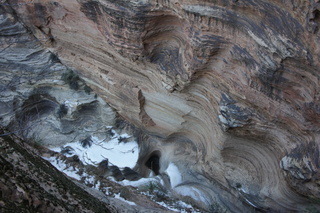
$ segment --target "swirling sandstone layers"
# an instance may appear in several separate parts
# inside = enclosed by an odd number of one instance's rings
[[[178,166],[183,176],[183,182],[174,188],[177,192],[187,186],[202,191],[208,203],[217,202],[236,212],[248,210],[250,205],[268,211],[302,211],[320,200],[319,145],[319,53],[320,2],[299,0],[265,1],[251,0],[181,1],[147,0],[125,1],[101,0],[35,1],[31,4],[21,4],[17,1],[8,1],[21,20],[43,44],[47,48],[56,54],[63,63],[79,71],[88,84],[125,118],[142,130],[146,136],[140,139],[140,158],[136,169],[147,176],[146,162],[152,153],[160,153],[160,173],[164,171],[171,162]]]

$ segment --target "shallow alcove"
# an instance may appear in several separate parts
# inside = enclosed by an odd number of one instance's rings
[[[159,174],[160,166],[160,162],[161,152],[157,150],[155,151],[153,151],[150,155],[148,159],[145,164],[145,166],[146,166],[153,171],[155,175],[159,175],[160,173]]]

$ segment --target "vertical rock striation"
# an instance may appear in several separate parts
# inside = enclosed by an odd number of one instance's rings
[[[197,200],[207,205],[217,202],[234,212],[246,212],[253,207],[263,211],[278,212],[304,211],[311,207],[318,208],[320,198],[319,145],[320,112],[319,108],[320,22],[320,2],[316,0],[263,0],[220,0],[210,1],[136,0],[132,1],[120,0],[59,0],[53,1],[45,0],[28,3],[18,0],[2,2],[1,9],[19,18],[19,22],[2,22],[5,28],[1,28],[1,36],[4,41],[5,33],[15,26],[23,24],[26,28],[18,27],[17,32],[27,30],[41,42],[41,47],[52,52],[67,66],[79,71],[90,87],[96,92],[122,116],[141,130],[140,145],[140,157],[135,169],[144,175],[148,175],[149,158],[158,153],[160,174],[166,170],[170,163],[177,165],[182,175],[182,182],[173,188],[181,194],[187,186],[191,196],[200,191],[204,195]]]

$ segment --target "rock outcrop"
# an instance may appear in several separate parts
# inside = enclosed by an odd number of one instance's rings
[[[18,19],[14,12],[6,3],[2,3],[1,8],[0,33],[1,37],[0,80],[0,110],[1,124],[8,127],[12,132],[17,133],[24,139],[32,137],[38,141],[42,141],[44,145],[61,145],[69,141],[75,141],[82,140],[89,136],[96,136],[105,134],[106,125],[110,125],[114,123],[115,114],[112,109],[87,86],[83,80],[76,73],[64,66],[56,56],[42,45]]]
[[[191,194],[202,194],[198,201],[206,205],[218,203],[233,212],[247,212],[253,208],[271,212],[298,212],[319,208],[320,195],[319,144],[320,112],[319,108],[320,22],[320,2],[316,0],[263,0],[170,1],[162,0],[79,0],[33,1],[10,0],[1,2],[1,26],[0,30],[1,48],[1,70],[13,78],[7,80],[6,89],[12,89],[11,84],[17,82],[12,74],[19,70],[24,74],[34,73],[38,77],[37,71],[63,70],[55,67],[64,65],[79,72],[81,77],[89,86],[124,118],[141,130],[139,139],[140,155],[135,170],[146,176],[150,170],[149,160],[156,152],[159,159],[159,174],[163,173],[171,162],[177,165],[182,175],[182,182],[173,188],[177,192],[187,188]],[[50,110],[59,106],[47,97],[43,103]],[[37,70],[28,68],[37,65]]]

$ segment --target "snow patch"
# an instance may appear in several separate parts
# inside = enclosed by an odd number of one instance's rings
[[[107,158],[111,164],[116,165],[119,167],[128,167],[133,168],[137,162],[138,156],[138,145],[135,141],[127,142],[121,142],[121,138],[131,138],[128,134],[119,135],[113,130],[114,136],[110,141],[101,141],[96,137],[91,137],[92,142],[91,146],[83,147],[80,142],[74,142],[65,144],[64,147],[55,147],[50,149],[56,152],[60,152],[63,148],[67,147],[71,148],[70,154],[66,154],[67,156],[78,155],[81,161],[85,164],[97,165],[98,163]]]
[[[174,204],[177,205],[176,207],[172,206],[170,206],[164,202],[163,201],[159,202],[156,202],[160,205],[170,210],[175,212],[186,213],[190,212],[190,209],[192,213],[200,213],[200,211],[195,210],[192,206],[181,201],[178,201],[178,202]],[[189,210],[186,210],[187,209]]]
[[[121,184],[125,186],[129,186],[138,187],[140,186],[149,184],[151,182],[159,182],[161,181],[157,178],[154,177],[150,178],[142,178],[136,181],[123,180],[123,181],[117,183]]]
[[[126,133],[123,134],[119,136],[122,138],[127,138],[125,139],[132,137]]]
[[[179,186],[174,189],[175,192],[181,195],[185,196],[189,196],[193,198],[195,200],[205,203],[207,203],[208,199],[204,196],[202,192],[194,187],[188,186]]]
[[[55,167],[60,171],[64,173],[68,176],[73,178],[77,180],[80,180],[81,178],[81,176],[76,173],[79,172],[71,167],[68,167],[65,163],[59,160],[58,160],[54,157],[46,158],[44,157],[42,158],[48,161]]]
[[[171,187],[173,188],[182,182],[182,177],[180,172],[178,168],[175,164],[171,163],[170,163],[168,167],[165,172],[166,172],[170,179]]]
[[[171,207],[162,201],[161,202],[157,202],[158,204],[172,211],[179,212],[181,211],[177,209],[176,209],[172,207]]]
[[[130,205],[137,205],[133,202],[129,201],[125,199],[120,196],[120,193],[116,194],[114,194],[115,198],[125,202],[129,204]]]

